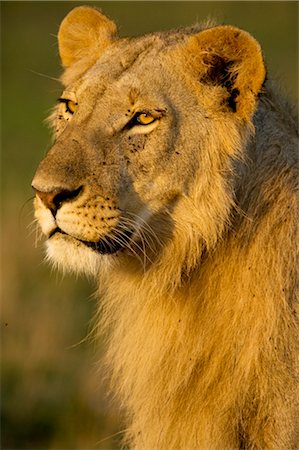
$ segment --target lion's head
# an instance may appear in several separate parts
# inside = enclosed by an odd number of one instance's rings
[[[118,39],[115,24],[95,9],[79,6],[69,13],[62,23],[58,34],[60,54],[65,70],[62,80],[65,87],[52,118],[55,129],[55,143],[39,166],[33,181],[36,197],[35,202],[36,216],[47,239],[48,254],[55,261],[70,269],[96,272],[102,260],[115,261],[123,256],[138,261],[145,255],[148,262],[162,253],[169,262],[172,258],[173,248],[179,242],[182,261],[188,269],[204,248],[211,248],[225,228],[233,202],[234,183],[232,174],[234,162],[240,156],[244,143],[251,130],[251,120],[265,76],[265,71],[260,46],[248,33],[230,26],[206,28],[195,27],[171,32],[151,34],[140,38]]]

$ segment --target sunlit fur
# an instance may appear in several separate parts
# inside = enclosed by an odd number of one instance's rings
[[[253,449],[290,450],[298,447],[298,331],[295,313],[296,254],[295,250],[297,217],[296,210],[296,121],[289,106],[267,85],[262,87],[265,73],[259,46],[248,34],[232,28],[219,28],[203,34],[195,28],[196,35],[176,53],[168,55],[169,69],[177,76],[162,86],[182,117],[188,117],[175,149],[184,154],[185,167],[195,169],[192,175],[182,168],[182,178],[186,178],[187,189],[173,187],[179,171],[174,164],[172,174],[166,170],[149,185],[133,179],[134,188],[148,209],[128,213],[122,227],[135,225],[136,235],[118,255],[98,255],[63,236],[49,242],[49,256],[63,265],[99,273],[100,307],[97,331],[106,333],[108,344],[106,360],[113,390],[124,411],[127,427],[124,440],[134,450],[206,450]],[[76,82],[80,73],[85,71],[103,51],[100,40],[91,45],[92,33],[104,40],[103,49],[109,47],[109,35],[116,30],[111,21],[95,10],[84,8],[75,9],[64,21],[59,32],[60,50],[66,71],[62,79],[66,85]],[[210,75],[209,59],[197,61],[196,52],[207,55],[213,46],[228,57],[238,57],[238,104],[235,112],[223,110],[228,92],[216,82],[196,90],[200,73],[203,84]],[[186,69],[194,71],[194,81],[190,82],[188,94],[197,96],[207,116],[200,115],[178,92],[180,84],[185,82],[185,71],[176,69],[182,58],[186,58]],[[116,43],[114,33],[111,54],[123,46],[127,60],[144,41]],[[145,44],[180,41],[183,31],[171,35],[144,37]],[[51,171],[51,156],[61,151],[58,143],[36,176],[36,183],[46,183],[46,168]],[[94,90],[95,70],[83,77],[87,92]],[[142,73],[151,89],[155,63],[152,59],[153,72]],[[174,193],[170,201],[164,193],[171,185]],[[72,131],[77,139],[85,132],[85,128]],[[156,143],[154,151],[162,153],[163,148]],[[232,37],[241,36],[239,48]],[[73,39],[77,30],[79,34],[75,44]],[[121,76],[114,85],[120,87]],[[97,34],[98,27],[105,29]],[[156,127],[151,136],[160,130]]]
[[[106,361],[111,370],[114,389],[128,414],[128,421],[131,425],[127,437],[134,449],[239,449],[241,444],[246,448],[293,449],[298,439],[298,331],[294,313],[296,213],[296,197],[292,191],[293,179],[286,165],[278,175],[272,164],[277,152],[261,165],[255,164],[254,177],[248,177],[240,205],[247,205],[230,225],[232,229],[224,234],[214,246],[219,230],[215,230],[215,220],[210,220],[203,207],[199,180],[195,181],[192,196],[182,201],[175,218],[175,233],[165,249],[160,261],[145,274],[136,274],[120,266],[100,278],[102,306],[99,316],[99,332],[106,328],[111,336]],[[218,190],[215,185],[208,198],[221,218],[228,216],[225,206],[231,204],[229,190]],[[284,126],[277,132],[278,123],[273,120],[277,110],[270,119],[273,124],[273,135],[283,140]],[[205,230],[206,245],[210,245],[214,249],[202,256],[201,238]],[[261,152],[269,151],[267,137],[259,138]],[[264,179],[266,184],[259,190]]]

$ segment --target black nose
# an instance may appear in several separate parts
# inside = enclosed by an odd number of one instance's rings
[[[80,187],[72,191],[64,189],[57,188],[47,192],[40,191],[34,188],[37,196],[39,197],[47,208],[50,209],[54,216],[56,215],[57,211],[62,205],[64,203],[74,199],[79,195],[82,190],[82,185]]]

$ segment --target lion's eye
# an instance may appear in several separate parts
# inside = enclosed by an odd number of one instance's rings
[[[77,102],[71,101],[73,100],[68,100],[68,103],[67,101],[66,106],[67,110],[73,114],[75,111],[77,107]]]
[[[160,121],[160,120],[166,113],[166,108],[160,109],[155,109],[151,111],[147,110],[140,111],[135,113],[135,114],[131,119],[125,126],[126,129],[132,129],[133,134],[145,134],[153,130]]]
[[[60,98],[59,101],[60,103],[64,103],[66,107],[66,112],[68,112],[73,115],[77,107],[78,103],[71,100],[70,99]]]
[[[136,122],[141,125],[148,125],[152,123],[156,120],[151,114],[145,113],[139,113],[136,117]]]

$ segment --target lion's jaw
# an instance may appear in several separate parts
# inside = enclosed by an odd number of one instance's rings
[[[131,254],[140,261],[145,257],[147,235],[150,229],[149,243],[153,245],[154,233],[147,223],[147,219],[152,215],[146,208],[136,216],[132,213],[133,221],[116,212],[116,207],[108,206],[104,207],[102,202],[108,200],[103,198],[101,202],[97,201],[97,207],[106,210],[106,216],[103,211],[99,220],[101,224],[106,221],[109,225],[102,225],[102,228],[94,226],[90,219],[95,220],[94,212],[84,212],[91,208],[89,203],[77,204],[79,202],[65,203],[54,215],[51,209],[45,206],[38,194],[34,200],[35,216],[43,233],[46,237],[47,259],[63,270],[97,276],[101,267],[104,271],[113,264],[120,260],[121,256]],[[81,215],[85,215],[83,224],[78,221]]]

